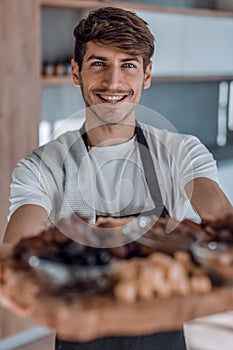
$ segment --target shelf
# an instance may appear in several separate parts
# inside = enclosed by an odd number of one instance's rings
[[[42,52],[47,53],[43,58],[43,60],[55,61],[60,59],[62,46],[64,50],[64,55],[68,55],[73,48],[67,46],[69,36],[67,33],[72,31],[76,23],[71,14],[74,9],[79,10],[78,18],[83,16],[82,10],[109,5],[116,6],[121,6],[125,8],[134,8],[139,16],[147,22],[151,31],[154,35],[156,39],[156,48],[155,53],[152,59],[155,63],[153,66],[153,82],[191,82],[232,80],[233,74],[233,49],[231,44],[233,27],[233,12],[228,12],[204,9],[176,8],[112,1],[56,0],[40,0],[42,5],[55,7],[44,7],[44,17],[46,20],[44,26],[49,34],[42,39],[44,46]],[[55,27],[60,30],[60,35],[56,35],[52,36],[53,28],[58,23],[62,23],[62,16],[63,10],[71,7],[64,18],[66,31],[62,26]],[[60,83],[53,79],[44,81],[44,85],[55,85]],[[68,84],[67,79],[62,77],[62,84]],[[212,36],[216,40],[209,40]],[[46,11],[50,14],[45,17]],[[52,45],[47,44],[52,41]],[[71,21],[72,25],[68,26]]]
[[[108,6],[124,8],[131,10],[147,11],[151,11],[159,13],[171,13],[184,15],[197,16],[220,17],[224,17],[233,18],[233,11],[224,11],[211,9],[193,8],[180,8],[163,6],[147,5],[135,3],[119,2],[113,2],[109,0],[103,1],[67,0],[40,0],[40,4],[44,6],[64,7],[69,8],[74,8],[86,10],[93,8],[103,7]]]
[[[48,77],[41,77],[41,83],[43,86],[58,85],[71,85],[73,84],[71,76],[52,76]]]
[[[206,76],[202,75],[204,76],[168,76],[152,77],[152,83],[160,83],[187,82],[196,82],[225,81],[233,81],[233,75],[218,75],[210,76],[206,75]],[[65,85],[73,85],[72,79],[71,76],[53,76],[49,77],[43,77],[41,78],[41,82],[42,86],[46,86]]]

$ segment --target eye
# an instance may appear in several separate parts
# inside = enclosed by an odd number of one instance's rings
[[[124,66],[126,68],[135,68],[135,65],[133,63],[127,62],[129,63],[125,63]]]
[[[99,61],[95,61],[90,65],[98,67],[100,66],[103,66],[105,64],[103,62]]]

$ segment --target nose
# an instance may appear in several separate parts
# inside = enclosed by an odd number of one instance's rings
[[[124,76],[122,70],[119,68],[121,67],[119,67],[113,66],[109,67],[107,71],[106,70],[102,81],[104,88],[105,88],[109,90],[115,90],[119,89],[123,87],[123,82]]]

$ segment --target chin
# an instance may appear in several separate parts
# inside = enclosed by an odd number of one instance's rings
[[[104,125],[113,125],[111,126],[122,124],[125,122],[126,118],[122,118],[118,120],[114,119],[115,120],[107,119],[99,117],[99,119],[102,123]]]
[[[124,122],[132,117],[132,113],[135,109],[135,105],[134,104],[126,103],[117,103],[115,104],[103,103],[98,105],[92,106],[90,108],[94,114],[102,123],[110,125],[115,125]]]

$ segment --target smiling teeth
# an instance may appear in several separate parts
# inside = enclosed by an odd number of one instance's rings
[[[101,98],[109,102],[114,103],[115,103],[123,99],[125,96],[102,96],[100,95]]]

